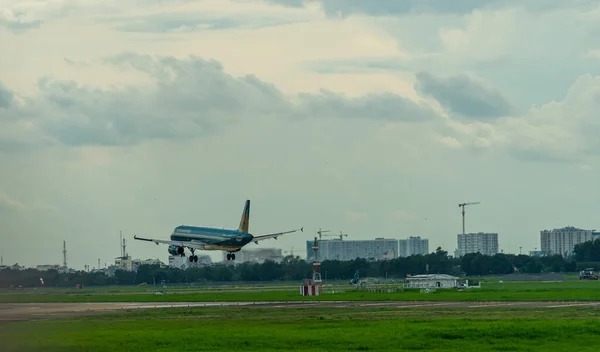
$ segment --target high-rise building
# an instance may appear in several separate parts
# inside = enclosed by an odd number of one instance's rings
[[[353,260],[359,258],[363,258],[369,260],[375,260],[392,259],[398,257],[398,240],[392,239],[377,238],[374,240],[343,240],[339,239],[323,240],[318,240],[319,248],[318,259],[322,261],[327,260],[337,260],[344,261]],[[314,241],[306,241],[307,255],[307,260],[313,260],[313,252],[312,247]]]
[[[593,239],[594,230],[585,230],[570,226],[564,228],[549,230],[542,230],[540,233],[541,251],[547,255],[560,255],[564,257],[572,255],[575,245],[588,241],[594,240]]]
[[[399,257],[408,257],[414,255],[425,255],[429,253],[429,246],[428,239],[422,239],[418,236],[416,237],[411,236],[410,238],[404,239],[399,240]]]
[[[478,252],[484,255],[492,256],[498,253],[498,233],[479,233],[457,234],[457,242],[458,248],[455,253],[459,256],[464,256],[465,254]]]

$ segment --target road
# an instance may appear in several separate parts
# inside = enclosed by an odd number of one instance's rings
[[[600,307],[600,302],[450,302],[428,301],[300,301],[290,301],[286,302],[191,302],[123,303],[12,303],[0,305],[0,323],[33,320],[39,320],[80,315],[99,314],[109,312],[164,308],[191,307],[249,307],[272,308],[321,308],[330,307],[353,308],[384,308],[407,309],[413,308],[438,309],[450,308],[455,309],[498,308],[553,308],[576,307]]]

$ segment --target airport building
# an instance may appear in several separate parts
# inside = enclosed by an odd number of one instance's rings
[[[406,288],[454,288],[458,287],[458,277],[453,276],[444,274],[430,274],[428,275],[416,275],[407,277],[407,282],[405,285]]]
[[[575,245],[588,241],[592,241],[594,236],[592,235],[597,232],[593,230],[585,230],[570,226],[564,228],[549,230],[542,230],[540,233],[541,251],[547,255],[560,255],[564,257],[572,255]]]
[[[498,233],[480,233],[457,234],[457,243],[458,247],[456,253],[457,256],[464,256],[465,254],[478,252],[484,255],[493,256],[499,252],[498,245]]]
[[[363,258],[369,260],[395,259],[398,255],[398,240],[392,239],[377,238],[373,240],[343,240],[339,239],[325,240],[319,240],[319,260],[337,260],[344,261],[353,260],[359,258]],[[307,258],[308,262],[313,260],[314,252],[312,248],[314,241],[306,241]]]
[[[428,239],[422,239],[419,237],[411,237],[404,239],[399,240],[399,248],[398,257],[408,257],[414,255],[425,255],[429,253],[429,246]]]

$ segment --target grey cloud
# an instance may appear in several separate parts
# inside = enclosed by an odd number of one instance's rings
[[[312,94],[303,94],[300,96],[301,100],[301,109],[303,113],[312,116],[316,115],[325,117],[348,118],[362,118],[417,122],[429,120],[433,118],[435,114],[429,107],[416,104],[411,100],[392,93],[371,94],[356,98],[348,98],[340,94],[325,90],[322,90],[320,95]]]
[[[300,8],[304,7],[305,3],[305,0],[264,0],[268,3],[285,6],[286,7],[296,8]]]
[[[448,78],[439,78],[425,72],[420,72],[416,74],[417,81],[414,88],[419,92],[424,95],[433,97],[449,110],[453,113],[472,118],[490,119],[510,115],[514,110],[511,105],[497,89],[488,88],[473,80],[465,75],[461,75]]]
[[[190,32],[204,30],[218,30],[234,28],[256,29],[293,23],[294,19],[288,19],[258,16],[249,18],[219,17],[210,16],[200,13],[175,13],[160,13],[144,16],[121,18],[109,18],[104,21],[115,25],[116,30],[127,32],[171,33],[180,32]]]
[[[36,28],[39,28],[43,21],[38,20],[30,22],[11,21],[7,21],[1,18],[0,19],[0,27],[5,27],[11,32],[17,34],[23,33],[28,30]]]
[[[280,118],[325,118],[329,117],[379,119],[406,121],[420,121],[432,118],[433,113],[429,108],[415,104],[410,100],[394,94],[377,94],[354,98],[349,98],[326,90],[318,94],[300,94],[299,104],[290,102],[278,88],[252,75],[234,77],[224,72],[222,65],[218,62],[193,56],[183,59],[171,57],[142,55],[133,53],[126,53],[103,59],[105,64],[121,70],[137,70],[149,76],[154,84],[150,85],[103,88],[84,86],[72,81],[59,80],[46,77],[38,81],[38,95],[23,99],[23,106],[13,106],[9,111],[13,122],[31,122],[30,127],[14,128],[17,132],[30,134],[22,138],[8,140],[0,135],[0,149],[7,151],[30,148],[32,140],[42,141],[47,144],[53,141],[72,146],[89,145],[128,145],[140,143],[149,139],[179,139],[196,138],[217,132],[229,124],[245,119],[251,119],[263,116],[274,116]]]
[[[575,0],[571,1],[557,0],[530,0],[525,2],[520,0],[456,0],[452,1],[446,0],[382,0],[364,1],[342,0],[316,0],[322,7],[327,16],[336,17],[340,14],[343,16],[348,16],[356,14],[360,14],[372,16],[388,16],[427,12],[431,13],[454,14],[467,14],[477,9],[482,9],[497,8],[509,6],[521,6],[533,11],[546,11],[563,7],[571,7],[576,6],[585,7],[589,7],[593,5],[593,0]],[[297,7],[299,7],[299,0],[267,0],[267,2]],[[304,0],[304,4],[315,1]]]
[[[14,93],[10,90],[0,81],[0,108],[7,108],[12,104]]]
[[[9,8],[0,9],[0,26],[5,28],[14,33],[21,33],[29,29],[35,28],[39,27],[42,22],[41,20],[35,20],[27,18],[27,13],[23,11],[15,11]]]
[[[304,63],[304,66],[308,69],[318,73],[325,74],[352,73],[352,74],[363,73],[372,73],[375,71],[400,70],[410,70],[414,66],[411,60],[383,57],[368,58],[356,57],[355,58],[326,60],[309,61]]]

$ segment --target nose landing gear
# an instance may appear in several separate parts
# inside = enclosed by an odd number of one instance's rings
[[[227,260],[235,260],[235,254],[233,253],[228,253],[227,256]]]

